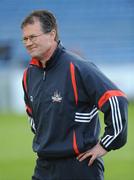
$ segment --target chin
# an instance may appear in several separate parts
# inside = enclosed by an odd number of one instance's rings
[[[39,55],[35,53],[34,53],[28,53],[32,56],[30,57],[37,58]]]
[[[31,57],[36,59],[40,59],[40,56],[36,54],[31,54]]]

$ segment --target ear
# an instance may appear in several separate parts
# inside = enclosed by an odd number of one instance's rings
[[[52,39],[54,40],[56,35],[56,30],[54,28],[50,33]]]

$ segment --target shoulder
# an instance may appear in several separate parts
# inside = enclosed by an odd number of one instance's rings
[[[28,67],[24,69],[23,74],[23,81],[26,81],[28,71]]]
[[[22,80],[25,86],[27,84],[29,77],[28,79],[30,72],[31,68],[32,70],[32,65],[29,64],[24,70],[23,73]]]
[[[68,50],[64,49],[64,54],[63,52],[61,58],[65,60],[64,62],[66,61],[68,63],[72,63],[76,68],[80,69],[80,70],[84,68],[84,69],[97,68],[95,64],[94,64],[89,60],[88,60],[73,52]]]
[[[97,72],[98,71],[100,71],[98,67],[92,62],[91,61],[80,56],[76,54],[70,52],[68,53],[69,55],[69,61],[72,65],[73,63],[73,65],[77,72],[78,71],[81,75],[81,73],[86,75],[87,74],[93,74]]]

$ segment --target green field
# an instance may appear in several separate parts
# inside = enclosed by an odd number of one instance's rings
[[[36,157],[34,153],[32,151],[31,144],[33,136],[30,130],[29,124],[28,124],[26,116],[22,116],[10,114],[6,115],[2,114],[0,116],[0,180],[30,180],[33,172]],[[134,178],[134,142],[133,138],[134,134],[134,104],[130,104],[129,107],[129,120],[128,137],[128,141],[126,145],[121,149],[117,151],[112,151],[107,154],[104,158],[105,164],[105,180],[133,180]]]

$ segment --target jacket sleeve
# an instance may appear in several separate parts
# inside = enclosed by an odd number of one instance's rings
[[[126,143],[127,139],[127,128],[128,108],[128,103],[126,95],[112,82],[93,64],[92,63],[88,63],[84,66],[79,67],[79,71],[82,71],[78,73],[80,73],[83,80],[84,86],[88,94],[89,100],[91,102],[101,111],[104,113],[104,118],[105,128],[104,133],[100,140],[100,143],[102,147],[108,151],[117,149],[121,147]]]
[[[24,72],[23,76],[22,83],[24,94],[24,99],[26,111],[28,116],[29,122],[31,126],[31,129],[33,133],[36,133],[36,131],[33,117],[32,108],[31,108],[28,96],[27,82],[27,78],[28,70],[27,68]]]
[[[128,107],[127,109],[128,104],[124,94],[121,92],[120,96],[118,93],[121,91],[115,90],[111,90],[105,93],[108,93],[108,97],[106,94],[107,97],[104,97],[104,104],[102,101],[102,106],[99,106],[100,110],[104,113],[104,120],[106,127],[105,126],[105,131],[100,141],[100,144],[108,151],[110,151],[112,149],[114,150],[119,148],[123,146],[126,142],[127,138],[127,123],[128,111]],[[101,98],[103,98],[104,94]],[[101,100],[100,98],[99,102]]]

